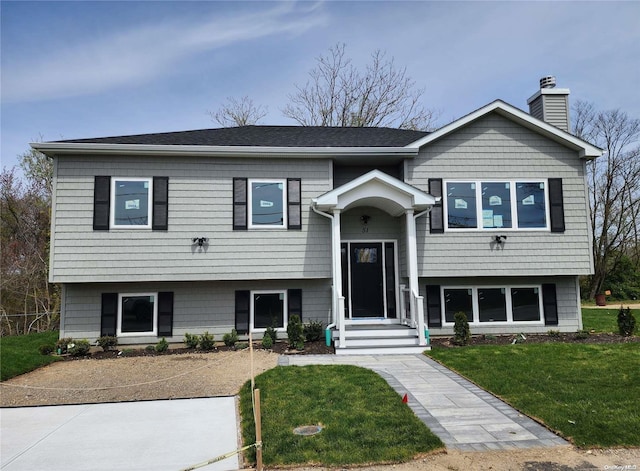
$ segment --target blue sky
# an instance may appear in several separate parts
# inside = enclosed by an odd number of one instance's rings
[[[600,109],[619,108],[640,119],[640,2],[334,2],[216,2],[210,1],[38,2],[1,0],[1,166],[16,166],[16,156],[27,150],[29,141],[51,140],[209,128],[218,126],[208,115],[229,97],[251,96],[255,103],[268,107],[269,113],[260,124],[295,124],[280,113],[296,84],[304,84],[316,58],[341,41],[355,64],[366,64],[375,49],[385,50],[425,90],[424,106],[440,111],[442,125],[498,98],[526,110],[528,97],[537,91],[539,77],[555,74],[559,87],[571,89],[571,100],[590,100]]]

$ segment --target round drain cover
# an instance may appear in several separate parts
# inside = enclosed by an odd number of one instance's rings
[[[308,425],[306,426],[301,426],[294,429],[293,432],[295,435],[309,436],[317,434],[321,432],[322,428],[321,426],[313,425]]]

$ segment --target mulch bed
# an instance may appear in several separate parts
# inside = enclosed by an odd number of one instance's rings
[[[483,335],[473,336],[467,345],[500,345],[515,344],[565,343],[588,344],[606,344],[629,343],[640,343],[640,336],[625,337],[617,334],[607,333],[592,333],[584,337],[574,333],[557,333],[555,334],[523,334],[494,336],[490,335]],[[454,344],[452,337],[431,338],[431,345],[435,347],[451,348],[459,346]]]
[[[157,352],[153,349],[140,346],[123,346],[119,349],[105,351],[97,350],[85,356],[74,357],[69,355],[63,355],[63,358],[68,361],[83,359],[108,359],[120,357],[147,357],[186,354],[192,354],[218,352],[233,351],[237,348],[220,345],[211,350],[207,351],[182,347],[172,347],[168,350],[164,352]],[[333,354],[335,351],[333,347],[327,347],[324,341],[305,342],[304,350],[300,351],[293,349],[289,349],[288,343],[284,342],[276,342],[270,350],[279,354],[294,354],[298,355],[321,354]],[[263,349],[259,342],[254,342],[254,349]]]

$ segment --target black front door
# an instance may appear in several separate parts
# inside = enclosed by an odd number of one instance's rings
[[[349,243],[350,251],[351,283],[351,317],[384,317],[384,288],[382,243]]]

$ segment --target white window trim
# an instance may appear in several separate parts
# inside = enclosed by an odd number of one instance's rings
[[[153,196],[153,178],[149,177],[112,177],[111,180],[110,207],[110,229],[147,230],[152,228],[152,218]],[[147,215],[148,223],[145,225],[116,225],[115,216],[116,183],[119,181],[125,181],[148,182],[148,202]]]
[[[489,231],[512,232],[534,231],[537,232],[550,232],[550,207],[548,178],[494,179],[487,178],[478,180],[460,179],[451,179],[443,180],[443,208],[444,230],[447,232],[485,232]],[[512,228],[482,228],[482,192],[481,187],[482,183],[510,183],[511,208]],[[478,228],[450,228],[448,225],[448,198],[447,185],[450,183],[476,183],[476,219]],[[516,192],[516,183],[544,183],[545,205],[545,218],[546,226],[537,228],[518,228],[518,221]]]
[[[248,229],[264,229],[268,230],[279,229],[286,229],[288,222],[287,206],[288,196],[287,179],[282,179],[258,178],[248,179],[247,196],[247,207]],[[269,225],[258,224],[254,225],[253,222],[253,208],[252,185],[255,183],[274,183],[283,185],[282,198],[283,198],[282,202],[283,220],[282,224],[276,225],[275,224]]]
[[[472,299],[473,321],[468,324],[475,327],[491,326],[522,325],[532,326],[530,325],[545,325],[544,317],[542,293],[542,285],[534,284],[536,285],[525,284],[527,285],[516,284],[518,285],[484,285],[464,286],[460,285],[442,286],[440,290],[442,327],[449,327],[454,326],[454,322],[447,322],[445,314],[446,308],[444,291],[452,289],[472,289]],[[484,322],[480,322],[478,291],[480,289],[505,289],[505,297],[507,316],[507,321]],[[511,293],[513,288],[534,288],[538,289],[539,321],[513,321],[513,311]]]
[[[152,336],[157,336],[158,326],[158,292],[148,292],[144,293],[118,293],[118,307],[117,322],[116,335],[119,337]],[[141,296],[153,296],[154,301],[153,324],[153,331],[135,332],[122,332],[122,301],[124,297],[139,297]]]
[[[283,327],[274,329],[279,332],[286,331],[288,324],[288,292],[285,288],[284,290],[250,290],[250,315],[249,322],[251,333],[264,333],[267,328],[256,328],[254,324],[255,317],[254,312],[254,300],[256,294],[283,294]]]

